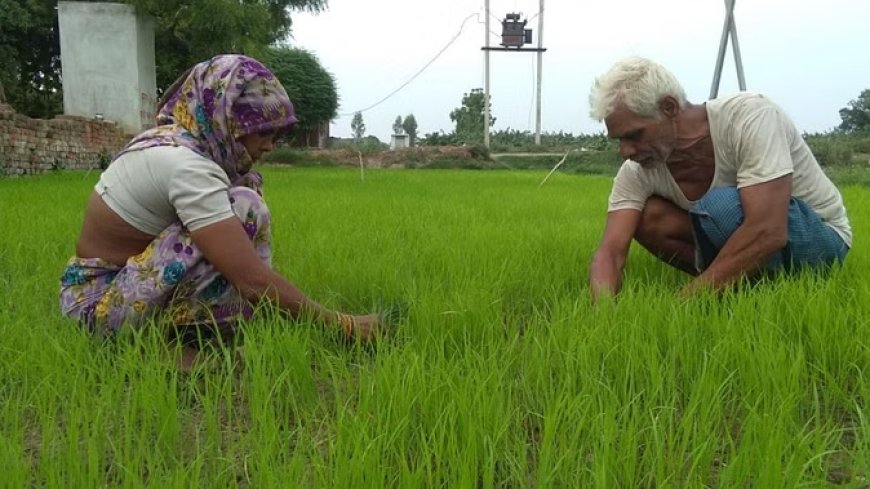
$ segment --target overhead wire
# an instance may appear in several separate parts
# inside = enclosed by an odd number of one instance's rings
[[[353,112],[339,114],[339,116],[346,116],[353,115],[358,112],[363,113],[381,104],[399,92],[410,84],[447,51],[456,41],[462,34],[466,24],[472,17],[479,17],[479,12],[475,12],[466,17],[461,24],[459,30],[447,44],[428,62],[419,70],[406,81],[397,88],[381,99],[374,103],[366,107]]]

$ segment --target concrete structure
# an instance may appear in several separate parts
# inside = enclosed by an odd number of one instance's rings
[[[393,150],[409,147],[409,139],[410,139],[408,134],[393,134],[391,137],[390,149]]]
[[[132,6],[122,4],[60,1],[58,7],[61,60],[65,114],[114,121],[126,132],[135,133],[153,125],[156,106],[156,81],[153,19],[147,16],[137,14]]]
[[[291,138],[290,145],[294,147],[307,148],[312,148],[325,149],[330,139],[330,121],[323,121],[317,127],[305,131],[298,129],[294,129]]]

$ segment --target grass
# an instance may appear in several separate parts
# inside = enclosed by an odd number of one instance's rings
[[[778,487],[867,487],[870,474],[870,280],[870,256],[861,245],[870,221],[870,191],[858,185],[843,188],[857,241],[846,265],[827,278],[805,275],[681,303],[674,295],[686,279],[634,246],[621,299],[592,307],[587,300],[586,267],[602,231],[609,177],[556,174],[540,189],[545,172],[369,171],[362,180],[354,169],[266,168],[266,196],[273,214],[275,266],[316,299],[354,313],[396,306],[408,311],[390,338],[374,348],[340,345],[333,335],[301,321],[289,322],[267,314],[247,326],[243,355],[218,350],[210,367],[186,375],[175,371],[157,334],[132,334],[114,343],[98,343],[59,315],[56,299],[59,273],[72,251],[86,198],[97,174],[61,173],[0,182],[0,462],[8,487]]]

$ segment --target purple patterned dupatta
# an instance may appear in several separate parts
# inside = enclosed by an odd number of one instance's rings
[[[219,55],[196,65],[170,88],[157,115],[158,127],[145,131],[136,137],[115,156],[156,146],[184,146],[219,164],[227,174],[231,182],[238,182],[250,169],[253,162],[238,138],[249,134],[286,131],[297,122],[293,105],[281,83],[261,62],[243,55]]]

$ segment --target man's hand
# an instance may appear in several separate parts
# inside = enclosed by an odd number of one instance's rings
[[[641,219],[641,211],[630,209],[609,212],[601,242],[592,259],[589,272],[590,290],[593,302],[597,302],[600,297],[617,295],[621,287],[621,278],[630,245]]]

